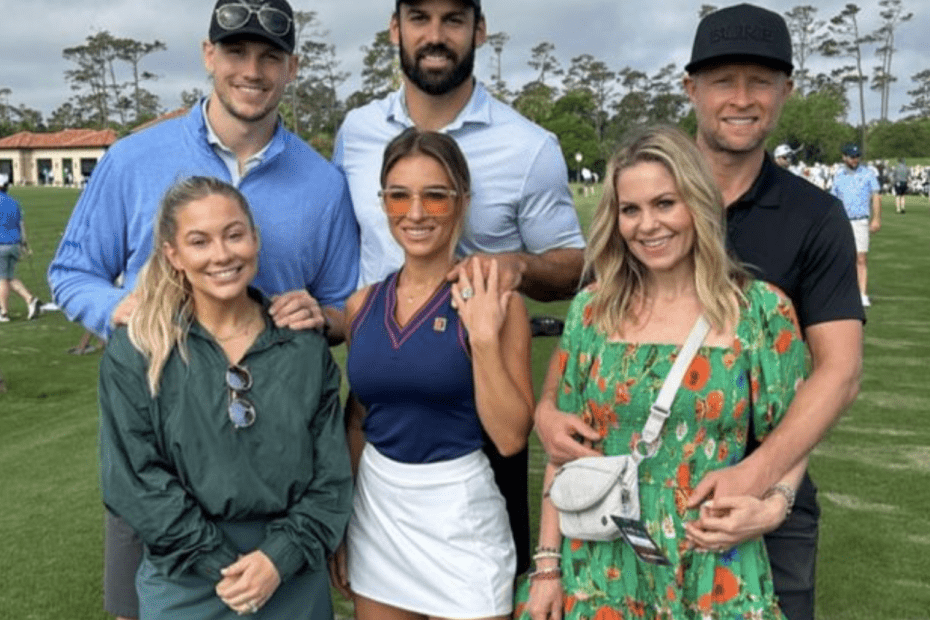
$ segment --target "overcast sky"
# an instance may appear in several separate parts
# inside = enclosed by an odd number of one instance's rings
[[[70,0],[0,0],[0,35],[5,56],[0,74],[0,86],[12,89],[8,102],[16,106],[23,104],[47,114],[74,95],[64,78],[64,71],[72,66],[62,58],[62,49],[84,43],[86,37],[101,30],[145,42],[160,40],[169,48],[145,58],[143,68],[160,76],[146,86],[159,96],[166,111],[180,106],[180,92],[196,88],[210,90],[200,58],[200,42],[206,37],[212,0],[93,0],[87,3]],[[699,8],[713,0],[620,1],[616,0],[484,0],[489,33],[504,31],[511,37],[503,52],[503,76],[512,89],[534,78],[528,63],[531,48],[543,40],[552,42],[562,66],[567,67],[572,57],[588,52],[615,70],[628,66],[650,73],[673,61],[679,69],[688,61]],[[291,0],[295,10],[315,11],[336,47],[342,70],[352,73],[339,95],[344,98],[358,87],[362,60],[361,46],[370,45],[376,32],[385,28],[394,5],[392,0],[365,0],[358,2],[342,0]],[[904,7],[916,16],[898,29],[892,71],[900,79],[893,87],[889,110],[893,119],[910,99],[906,91],[915,88],[910,76],[930,67],[927,32],[930,25],[930,0],[904,0]],[[763,5],[781,13],[801,4],[816,4],[818,19],[827,20],[840,11],[848,0],[767,0]],[[861,29],[871,31],[879,24],[877,1],[859,2]],[[488,81],[492,73],[490,49],[480,51],[475,70],[479,78]],[[879,96],[867,90],[867,115],[870,120],[878,116]],[[812,68],[822,70],[838,65],[840,61],[815,58]],[[871,49],[864,56],[864,68],[869,74],[878,60]]]

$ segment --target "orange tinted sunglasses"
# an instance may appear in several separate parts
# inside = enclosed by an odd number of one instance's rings
[[[419,200],[425,215],[438,217],[451,215],[453,211],[454,201],[458,193],[454,190],[440,187],[423,189],[420,193],[406,188],[394,187],[379,191],[378,194],[388,216],[394,217],[405,216],[413,206],[415,198]]]

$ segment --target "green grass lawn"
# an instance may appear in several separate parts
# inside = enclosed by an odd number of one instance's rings
[[[811,471],[818,484],[823,511],[818,578],[818,618],[826,620],[930,620],[930,410],[930,388],[924,377],[930,354],[930,207],[925,197],[909,197],[907,216],[895,215],[891,197],[884,198],[883,230],[874,236],[870,262],[870,293],[873,303],[866,328],[864,376],[860,398],[812,456]],[[55,312],[26,323],[24,303],[16,296],[11,302],[12,323],[0,324],[0,367],[9,391],[0,395],[0,528],[4,541],[0,563],[0,618],[76,620],[106,618],[101,609],[102,511],[98,489],[96,383],[98,355],[76,356],[65,353],[80,340],[83,330]],[[19,277],[44,300],[50,299],[44,274],[78,193],[69,189],[14,188],[12,195],[21,201],[35,255],[19,264]],[[539,386],[555,338],[534,340],[534,376]],[[531,505],[537,513],[542,455],[534,436],[532,452]],[[531,304],[530,313],[564,315],[568,303]],[[577,198],[585,225],[594,206],[594,198]],[[338,362],[344,362],[344,349],[335,350]]]

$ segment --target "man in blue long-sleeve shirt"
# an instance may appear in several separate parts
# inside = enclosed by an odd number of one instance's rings
[[[252,284],[269,297],[277,295],[270,311],[278,324],[302,329],[330,325],[339,333],[339,309],[358,281],[358,232],[344,177],[337,169],[280,124],[277,109],[287,84],[297,76],[292,9],[285,0],[267,0],[254,8],[229,0],[219,0],[212,13],[209,38],[203,45],[204,63],[213,80],[213,91],[184,117],[164,122],[117,142],[100,161],[75,208],[48,273],[55,301],[72,318],[103,337],[129,317],[135,302],[131,293],[140,270],[151,252],[153,220],[163,193],[174,182],[192,175],[214,176],[236,185],[249,200],[261,235],[258,276]],[[124,524],[114,537],[108,528],[107,573],[105,577],[105,608],[118,617],[138,617],[132,577],[135,571],[125,549],[135,549]],[[120,273],[124,276],[121,288],[112,284]]]

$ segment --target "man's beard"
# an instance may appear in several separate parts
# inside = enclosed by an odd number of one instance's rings
[[[401,67],[404,74],[418,89],[432,96],[439,96],[444,95],[454,90],[472,76],[475,57],[474,37],[472,46],[464,58],[452,67],[451,71],[438,72],[424,71],[419,68],[417,61],[432,53],[444,54],[454,62],[456,58],[455,54],[443,44],[434,44],[426,45],[417,52],[417,58],[410,58],[404,48],[402,39],[400,45],[400,55]]]

